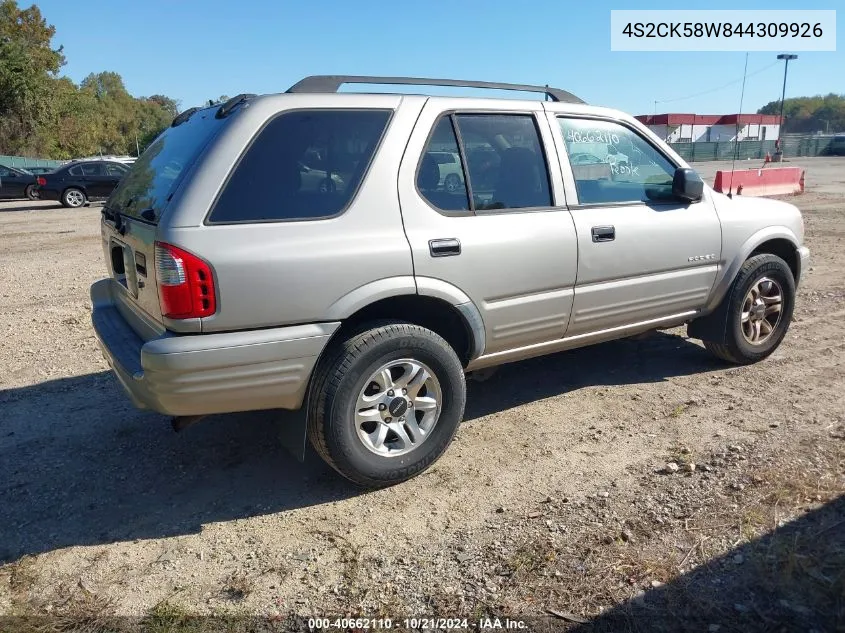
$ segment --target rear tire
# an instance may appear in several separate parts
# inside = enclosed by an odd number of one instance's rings
[[[67,208],[79,208],[85,205],[87,201],[87,197],[83,191],[77,188],[71,187],[64,191],[61,197],[61,204]]]
[[[35,185],[28,185],[25,189],[24,194],[27,199],[32,200],[36,200],[39,198],[37,189],[36,189]]]
[[[416,325],[395,323],[369,324],[368,329],[351,335],[328,352],[316,371],[308,419],[308,434],[315,449],[328,464],[349,480],[363,487],[378,488],[406,481],[427,469],[443,454],[453,439],[464,412],[466,389],[463,368],[455,352],[445,340],[430,330]]]
[[[787,331],[793,314],[795,299],[795,282],[791,270],[784,260],[772,254],[760,254],[749,259],[743,264],[723,302],[727,302],[727,319],[725,340],[720,342],[704,341],[705,348],[718,358],[731,363],[743,365],[758,362],[773,353],[781,343]]]

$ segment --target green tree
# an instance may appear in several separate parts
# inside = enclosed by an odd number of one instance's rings
[[[145,100],[154,103],[169,115],[167,116],[175,117],[179,111],[179,102],[171,98],[161,95],[155,94]]]
[[[801,97],[785,99],[783,108],[785,123],[784,131],[794,133],[812,133],[820,131],[840,132],[845,130],[845,96],[832,93],[825,96]],[[769,103],[758,110],[758,114],[767,114],[780,115],[781,102],[777,100]]]
[[[95,154],[99,151],[98,135],[99,127],[97,116],[97,102],[92,92],[81,90],[69,78],[60,78],[52,83],[47,113],[42,120],[38,135],[39,155],[60,159],[67,159]]]
[[[54,49],[50,44],[56,30],[45,21],[36,5],[26,9],[19,9],[15,0],[1,0],[0,5],[0,153],[34,151],[34,138],[41,119],[47,110],[51,84],[65,60],[61,47]]]
[[[53,48],[54,27],[48,24],[36,6],[20,10],[15,0],[0,0],[0,153],[16,154],[64,159],[100,153],[133,154],[143,149],[167,127],[178,112],[179,104],[165,95],[157,94],[148,98],[131,96],[118,73],[109,71],[92,73],[77,85],[68,78],[57,76],[65,60],[62,47]]]

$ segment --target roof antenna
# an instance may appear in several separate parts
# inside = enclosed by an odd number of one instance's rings
[[[737,116],[735,139],[734,140],[734,148],[729,185],[729,191],[727,195],[729,198],[733,198],[732,187],[733,174],[739,150],[739,136],[740,124],[742,113],[743,104],[748,62],[749,53],[746,52],[742,86],[739,112]]]

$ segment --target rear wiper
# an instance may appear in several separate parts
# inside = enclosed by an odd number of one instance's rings
[[[257,96],[256,94],[248,93],[243,93],[231,98],[219,107],[214,117],[219,119],[226,117],[237,105]]]
[[[196,107],[192,107],[177,115],[173,120],[170,127],[175,127],[185,122],[196,112],[201,108]]]
[[[125,235],[126,231],[126,226],[122,214],[118,211],[113,211],[104,205],[101,209],[101,213],[106,220],[111,220],[114,224],[115,228],[121,235]]]
[[[122,215],[120,212],[114,212],[114,224],[116,229],[120,235],[125,235],[127,228],[126,224]]]

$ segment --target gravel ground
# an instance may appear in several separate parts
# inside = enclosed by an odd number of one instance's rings
[[[767,361],[745,368],[725,367],[677,329],[505,366],[484,383],[470,382],[466,420],[449,452],[421,478],[386,490],[365,493],[343,482],[312,453],[299,465],[278,446],[277,429],[285,417],[267,413],[215,416],[176,436],[163,416],[134,410],[105,366],[91,333],[87,287],[104,273],[96,207],[69,212],[46,203],[0,203],[0,354],[0,563],[0,614],[46,614],[74,608],[168,622],[185,614],[257,614],[282,618],[328,614],[474,616],[496,613],[549,617],[548,627],[567,627],[602,614],[591,626],[607,630],[651,604],[649,623],[657,612],[677,614],[678,591],[687,609],[708,597],[711,610],[684,616],[700,630],[726,631],[761,612],[781,623],[795,619],[824,632],[845,621],[845,554],[838,549],[817,552],[818,566],[808,569],[811,553],[789,550],[799,578],[827,578],[801,599],[773,586],[761,608],[741,572],[758,548],[805,520],[809,543],[844,544],[845,441],[845,249],[845,159],[807,159],[809,193],[793,200],[803,209],[813,261],[799,288],[795,320],[783,345]],[[691,600],[689,579],[717,564],[726,568],[715,593],[699,586]],[[712,604],[734,586],[729,606]],[[698,164],[704,176],[717,165]],[[816,191],[817,173],[829,174]]]

